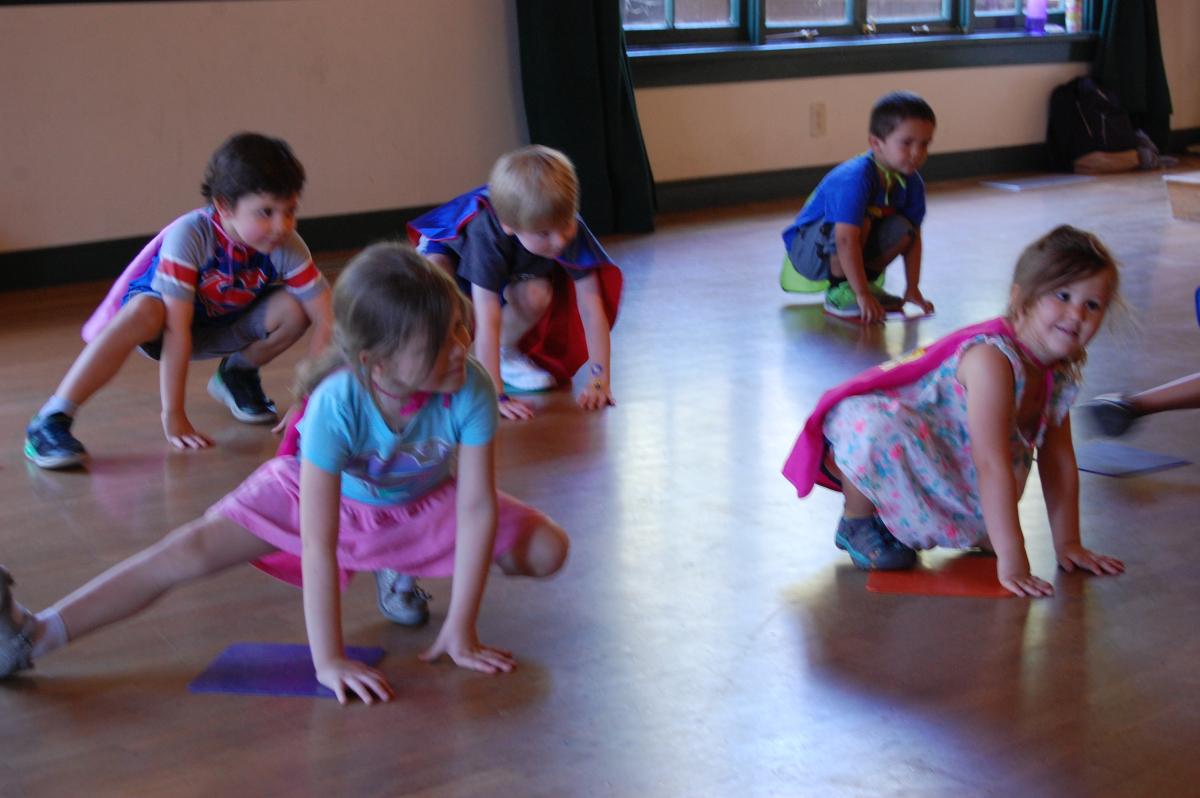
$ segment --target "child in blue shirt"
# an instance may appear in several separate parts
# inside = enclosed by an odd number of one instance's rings
[[[615,320],[620,297],[621,273],[578,215],[579,187],[574,167],[563,153],[537,144],[505,154],[495,163],[487,186],[474,189],[409,223],[409,237],[422,253],[454,275],[475,304],[475,354],[491,376],[499,397],[502,416],[519,421],[533,417],[533,408],[505,391],[542,391],[570,378],[586,363],[587,383],[576,399],[582,408],[592,410],[612,405],[610,328]]]
[[[872,109],[869,128],[869,151],[838,165],[821,181],[783,237],[792,266],[808,280],[830,282],[824,309],[832,315],[870,323],[881,322],[886,312],[901,310],[906,302],[916,303],[927,313],[933,312],[933,304],[925,299],[919,287],[922,248],[920,228],[926,211],[924,185],[918,171],[926,160],[936,124],[934,112],[922,98],[909,92],[895,92],[880,98]],[[874,283],[897,256],[904,257],[907,286],[903,297],[890,296]]]
[[[171,446],[182,449],[211,447],[211,439],[193,427],[183,407],[189,360],[223,357],[207,389],[242,422],[267,423],[276,421],[275,406],[263,393],[257,369],[287,350],[312,325],[311,353],[324,350],[331,336],[330,291],[295,229],[297,208],[306,173],[286,142],[252,132],[232,135],[212,156],[206,169],[201,191],[208,205],[179,217],[151,241],[119,279],[84,328],[85,347],[55,391],[26,428],[25,456],[42,468],[64,468],[83,464],[88,454],[70,430],[78,408],[115,376],[134,348],[159,361],[163,432]]]

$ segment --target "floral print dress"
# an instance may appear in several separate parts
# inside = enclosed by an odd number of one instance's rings
[[[824,433],[838,468],[875,506],[886,527],[903,543],[918,550],[938,546],[958,548],[986,545],[988,540],[967,424],[967,392],[956,376],[963,353],[974,345],[993,345],[1009,359],[1015,378],[1015,402],[1019,405],[1026,389],[1026,369],[1013,340],[998,335],[984,334],[968,339],[939,366],[912,384],[844,399],[831,409],[824,422]],[[1034,439],[1027,439],[1014,424],[1010,437],[1011,462],[1019,494],[1023,493],[1036,447],[1040,445],[1048,425],[1062,423],[1078,391],[1078,384],[1063,368],[1049,371],[1050,387]]]

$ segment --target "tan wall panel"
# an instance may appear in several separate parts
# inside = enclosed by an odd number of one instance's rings
[[[900,89],[915,91],[928,99],[939,119],[933,153],[1028,144],[1044,140],[1048,98],[1052,87],[1086,71],[1080,63],[921,71],[645,89],[637,93],[639,112],[656,180],[671,180],[786,169],[839,162],[866,148],[869,110],[878,95]],[[810,109],[814,103],[824,104],[827,133],[819,138],[810,135]]]
[[[326,215],[433,203],[483,180],[495,157],[526,139],[516,60],[515,16],[509,4],[488,0],[403,1],[387,0],[256,0],[244,2],[141,3],[0,8],[0,251],[114,238],[156,230],[180,212],[201,204],[198,188],[206,158],[227,135],[242,128],[281,135],[290,142],[310,173],[301,214]]]
[[[328,215],[433,203],[482,180],[496,155],[525,141],[513,7],[495,0],[245,0],[241,2],[127,3],[0,7],[0,252],[144,234],[200,202],[197,189],[205,159],[225,136],[237,129],[261,129],[288,138],[310,172],[302,215]],[[1082,63],[977,68],[642,89],[636,95],[656,179],[672,180],[802,167],[836,162],[864,148],[867,109],[880,92],[909,87],[929,98],[940,118],[934,153],[1036,143],[1042,139],[1049,88],[1087,69]],[[1192,0],[1158,0],[1164,51],[1175,106],[1174,129],[1200,126],[1200,53],[1189,34],[1200,28],[1200,5]],[[827,134],[810,137],[810,105],[825,103]]]
[[[1195,78],[1200,72],[1200,47],[1197,43],[1197,34],[1200,30],[1200,4],[1194,0],[1157,0],[1162,50],[1172,98],[1173,112],[1171,120],[1172,129],[1182,129],[1200,127],[1200,82]]]

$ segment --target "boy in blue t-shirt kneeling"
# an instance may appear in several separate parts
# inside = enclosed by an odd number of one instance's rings
[[[924,185],[918,171],[927,159],[937,120],[932,109],[922,98],[910,92],[894,92],[881,97],[872,108],[869,129],[870,150],[837,166],[823,178],[783,237],[790,261],[797,272],[809,280],[830,282],[824,309],[832,315],[874,323],[882,321],[886,312],[901,310],[907,301],[919,305],[925,313],[933,312],[933,304],[925,299],[919,287],[922,248],[920,228],[926,211]],[[907,285],[903,298],[886,293],[876,283],[888,264],[900,255],[904,257]]]

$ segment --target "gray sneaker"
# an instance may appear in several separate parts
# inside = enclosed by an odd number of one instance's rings
[[[1099,396],[1078,406],[1077,411],[1084,432],[1090,436],[1118,437],[1127,432],[1137,420],[1137,416],[1129,402],[1121,394],[1107,394]]]
[[[22,620],[18,623],[12,619],[13,600],[11,590],[13,579],[7,570],[0,565],[0,679],[4,679],[20,671],[29,669],[33,667],[31,656],[33,635],[37,625],[35,617],[27,611],[23,611]]]
[[[387,568],[376,571],[376,579],[378,606],[385,618],[398,625],[414,627],[425,625],[430,617],[428,603],[432,596],[421,588],[412,576]]]
[[[877,515],[870,518],[850,519],[843,517],[839,522],[835,538],[835,546],[848,552],[855,566],[863,570],[904,570],[913,568],[917,561],[916,552],[902,543],[891,534]]]

